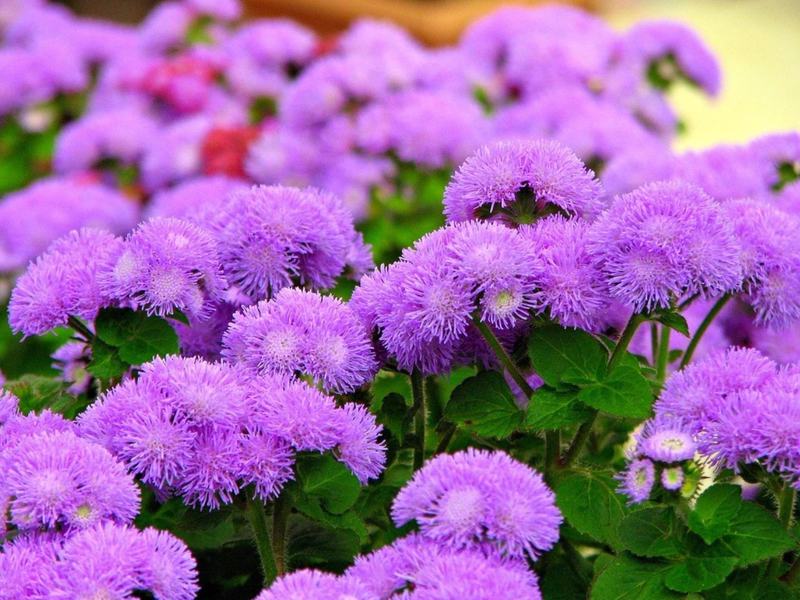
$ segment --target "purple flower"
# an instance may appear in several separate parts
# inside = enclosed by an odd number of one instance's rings
[[[698,186],[717,201],[732,200],[761,195],[770,191],[769,185],[774,179],[774,165],[762,157],[749,146],[719,145],[700,152],[687,152],[675,158],[671,176],[679,178]]]
[[[67,391],[75,395],[83,394],[88,390],[91,379],[91,375],[86,369],[91,356],[91,351],[84,342],[68,342],[56,350],[50,357],[55,361],[51,366],[60,372],[59,379],[69,384]]]
[[[800,245],[798,241],[800,234],[800,220],[771,206],[763,201],[746,199],[725,202],[722,206],[723,215],[731,223],[740,249],[738,258],[744,275],[744,300],[755,309],[756,324],[784,328],[800,318]]]
[[[155,121],[143,111],[132,108],[123,108],[88,114],[65,127],[58,136],[53,158],[55,172],[66,173],[91,169],[103,161],[113,161],[123,165],[131,165],[136,163],[150,140],[156,136],[157,127]]]
[[[680,462],[692,459],[697,449],[697,446],[690,431],[678,420],[664,417],[647,420],[643,429],[637,437],[636,452],[654,461],[666,463]]]
[[[229,194],[246,189],[244,182],[224,176],[197,177],[187,180],[168,189],[160,191],[152,197],[148,205],[146,217],[175,217],[198,221],[202,225],[201,217],[209,213],[214,213],[221,209],[225,204]]]
[[[719,93],[721,85],[721,76],[718,63],[711,52],[694,32],[683,24],[667,21],[652,21],[638,24],[628,31],[623,38],[621,51],[623,64],[629,61],[640,64],[642,74],[657,78],[666,87],[679,77],[683,77],[713,96]]]
[[[102,290],[99,280],[101,272],[109,268],[123,243],[111,234],[98,229],[80,229],[52,243],[46,253],[39,257],[18,280],[9,302],[9,322],[13,330],[28,335],[37,335],[66,324],[70,315],[92,321],[101,307],[111,304],[108,297]]]
[[[350,392],[371,380],[378,368],[366,328],[349,306],[335,298],[295,289],[283,289],[270,301],[263,301],[236,314],[223,339],[222,356],[254,373],[308,374],[326,389],[341,393]]]
[[[630,192],[645,184],[670,178],[674,157],[667,147],[659,146],[651,146],[635,149],[630,147],[610,159],[603,169],[601,180],[609,198]]]
[[[588,247],[608,281],[612,295],[638,312],[670,307],[671,302],[684,296],[699,293],[711,296],[739,288],[742,276],[736,240],[718,205],[700,189],[676,180],[645,185],[631,193],[618,197],[591,228]]]
[[[610,303],[608,287],[602,273],[594,262],[587,246],[588,222],[576,219],[568,220],[556,215],[539,221],[533,226],[520,228],[520,232],[532,243],[533,251],[540,259],[532,264],[536,289],[533,298],[533,307],[540,313],[545,313],[566,327],[579,327],[589,330],[597,330]]]
[[[663,468],[661,475],[661,483],[664,488],[669,491],[676,491],[682,488],[685,478],[685,474],[683,468],[680,466],[672,466],[674,467]]]
[[[172,218],[156,218],[145,222],[126,238],[124,246],[118,254],[115,263],[101,275],[101,285],[106,294],[118,301],[163,317],[179,310],[192,317],[203,317],[208,315],[210,302],[222,300],[226,285],[221,273],[221,267],[216,242],[210,233],[188,221]]]
[[[134,203],[118,193],[104,186],[76,178],[53,178],[40,181],[23,190],[7,196],[0,205],[0,270],[11,271],[23,267],[46,249],[51,242],[75,229],[86,227],[104,229],[117,234],[123,234],[135,225],[139,213]]]
[[[653,463],[647,459],[638,459],[629,463],[624,471],[615,476],[620,482],[619,491],[629,498],[628,503],[633,504],[642,503],[648,499],[653,488],[655,480],[655,468]]]
[[[196,117],[182,119],[160,131],[160,135],[148,144],[141,162],[141,171],[142,183],[148,191],[155,191],[169,184],[197,175],[201,169],[201,157],[200,150],[202,142],[213,126],[211,119],[201,115]]]
[[[178,600],[192,600],[198,592],[196,564],[185,544],[170,534],[149,529],[140,532],[135,529],[107,524],[77,534],[65,542],[52,569],[52,578],[48,583],[49,598],[68,600],[78,598],[125,598],[136,592],[149,592],[158,598],[168,598]]]
[[[236,311],[235,305],[227,303],[214,303],[209,309],[208,317],[201,319],[191,319],[188,324],[175,320],[169,321],[178,335],[182,355],[199,357],[209,361],[218,361],[221,357],[223,336]]]
[[[449,222],[495,218],[512,223],[528,223],[550,212],[562,212],[573,215],[592,216],[599,212],[599,199],[602,194],[600,184],[573,153],[556,142],[541,140],[537,141],[500,142],[480,149],[460,166],[445,190],[444,211]]]
[[[392,509],[393,518],[398,527],[412,520],[416,521],[423,536],[454,549],[478,547],[482,544],[494,546],[505,555],[516,557],[527,555],[533,559],[553,546],[559,538],[558,528],[562,519],[554,501],[554,496],[538,473],[504,453],[470,449],[453,455],[440,455],[428,462],[396,496]]]
[[[139,510],[139,491],[125,468],[100,446],[80,438],[70,432],[32,434],[23,438],[12,448],[6,448],[0,455],[0,505],[8,506],[9,522],[21,531],[35,530],[40,528],[74,530],[87,528],[99,522],[108,520],[123,524],[132,522]]]
[[[336,575],[316,570],[304,569],[280,577],[267,589],[261,592],[254,600],[284,600],[291,598],[314,600],[374,600],[374,596],[370,595],[365,587],[357,580],[347,577],[337,577]]]
[[[0,597],[4,600],[12,600],[32,598],[46,598],[48,593],[52,566],[56,560],[57,544],[52,540],[42,535],[36,536],[17,536],[13,542],[6,541],[0,552]]]
[[[344,272],[355,249],[363,248],[364,243],[353,227],[352,218],[339,200],[329,194],[312,189],[302,189],[278,186],[256,186],[245,192],[232,195],[228,204],[217,218],[217,237],[226,275],[231,285],[238,288],[253,301],[271,297],[283,288],[298,285],[319,289],[333,286],[337,277]]]

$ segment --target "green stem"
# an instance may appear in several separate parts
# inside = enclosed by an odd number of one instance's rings
[[[286,535],[291,507],[286,494],[281,494],[275,501],[273,509],[272,548],[277,576],[281,576],[287,572],[286,549]]]
[[[495,355],[523,393],[528,399],[532,396],[533,390],[516,364],[506,351],[497,338],[491,328],[481,321],[478,315],[474,315],[473,321],[480,332],[493,351]]]
[[[791,526],[796,495],[796,490],[788,483],[784,483],[783,488],[777,496],[778,508],[778,517],[784,528],[788,531]],[[779,576],[783,562],[783,556],[771,559],[768,571],[773,578]],[[795,568],[793,566],[790,570]]]
[[[418,369],[414,369],[411,375],[411,381],[413,401],[412,411],[414,412],[415,420],[415,443],[413,461],[413,470],[415,471],[421,468],[424,462],[426,413],[425,396],[422,376]]]
[[[669,361],[670,347],[670,339],[671,329],[667,326],[662,324],[661,329],[661,335],[656,365],[656,379],[659,385],[663,385],[666,377],[666,374]]]
[[[76,317],[72,316],[68,316],[67,322],[70,327],[85,338],[86,341],[90,343],[93,342],[95,336],[91,331],[81,320]]]
[[[437,447],[434,454],[437,455],[446,452],[449,445],[457,429],[456,425],[450,422],[447,426]]]
[[[633,314],[623,330],[617,343],[609,359],[607,370],[610,371],[617,366],[624,356],[640,324],[644,321],[644,316],[637,314]],[[592,428],[599,414],[595,411],[589,420],[585,422],[580,426],[567,451],[559,462],[559,466],[564,467],[570,466],[578,457],[591,433]]]
[[[703,336],[710,326],[713,321],[732,297],[730,294],[725,294],[715,303],[701,323],[691,340],[682,358],[679,368],[682,369],[690,362]]]
[[[556,466],[559,461],[561,440],[560,430],[553,431],[546,431],[545,436],[545,460],[544,469],[545,473],[549,472],[552,468]]]
[[[259,500],[248,496],[247,501],[247,514],[251,527],[255,544],[259,555],[264,581],[264,586],[267,587],[277,578],[277,570],[266,519],[264,504]]]

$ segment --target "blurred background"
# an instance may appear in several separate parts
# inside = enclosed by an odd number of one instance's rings
[[[688,126],[688,134],[678,139],[678,149],[700,148],[721,142],[743,142],[765,132],[800,128],[800,0],[582,0],[572,2],[601,14],[616,27],[624,28],[641,19],[668,18],[680,20],[692,26],[715,52],[722,64],[724,79],[723,93],[717,100],[710,100],[685,87],[677,91],[673,102]],[[360,16],[370,16],[392,20],[402,25],[428,44],[439,45],[453,42],[468,23],[506,3],[494,0],[295,0],[244,0],[249,16],[287,16],[300,21],[325,35],[334,35]],[[63,2],[79,13],[126,22],[137,22],[158,2],[154,0],[71,0]],[[539,2],[514,2],[533,5]]]

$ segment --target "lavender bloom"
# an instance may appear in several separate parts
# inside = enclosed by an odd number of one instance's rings
[[[740,249],[738,258],[744,275],[744,300],[751,305],[756,312],[756,324],[773,326],[777,328],[786,327],[800,318],[800,246],[797,241],[800,234],[800,220],[769,205],[763,201],[751,200],[728,201],[722,205],[723,215],[732,225]]]
[[[155,218],[144,223],[127,237],[114,262],[101,275],[101,287],[106,295],[118,301],[163,317],[179,310],[192,317],[202,318],[208,315],[210,302],[221,301],[227,284],[221,274],[220,259],[215,241],[210,233],[188,221],[172,218]]]
[[[202,142],[214,125],[210,118],[199,115],[194,117],[180,120],[161,131],[159,136],[148,144],[141,162],[141,176],[144,187],[149,191],[155,191],[167,185],[198,174],[202,167],[200,150]]]
[[[774,165],[747,146],[719,145],[700,152],[687,152],[675,158],[671,175],[697,185],[717,201],[731,200],[759,196],[769,192],[769,183],[774,180]]]
[[[680,490],[683,485],[685,478],[685,474],[681,466],[673,466],[675,467],[664,468],[661,474],[661,483],[664,488],[669,491],[675,491]]]
[[[589,330],[597,330],[610,303],[608,286],[600,271],[594,263],[587,247],[589,224],[581,220],[568,220],[556,215],[541,220],[531,227],[524,226],[519,230],[531,243],[540,260],[533,264],[536,289],[533,299],[533,307],[540,313],[546,312],[565,327],[578,327]]]
[[[131,522],[139,510],[139,492],[125,468],[100,446],[79,438],[72,432],[59,432],[25,436],[12,448],[6,448],[0,455],[0,486],[2,493],[0,504],[9,508],[9,522],[21,531],[45,528],[50,530],[63,529],[68,531],[86,528],[107,520],[122,524]]]
[[[54,170],[59,173],[66,173],[91,169],[103,161],[114,161],[124,165],[131,165],[136,163],[147,145],[156,135],[157,127],[155,121],[142,111],[131,108],[123,108],[89,114],[66,126],[59,134],[54,152]]]
[[[21,268],[45,250],[51,242],[75,229],[90,227],[107,230],[117,234],[125,233],[134,226],[138,218],[136,205],[120,194],[104,186],[75,178],[51,178],[36,183],[21,191],[8,195],[0,206],[0,270],[11,271]]]
[[[5,600],[15,600],[25,598],[43,598],[47,597],[52,566],[56,560],[58,545],[53,541],[40,534],[36,536],[17,536],[13,542],[6,541],[0,552],[0,599]]]
[[[648,420],[645,424],[643,430],[637,437],[636,452],[654,461],[666,463],[680,462],[692,459],[697,449],[697,445],[694,440],[692,435],[683,424],[676,419],[662,417]]]
[[[9,320],[12,330],[29,335],[38,335],[61,325],[66,325],[70,315],[92,321],[99,310],[110,303],[98,282],[99,274],[112,265],[115,256],[123,243],[108,232],[94,229],[81,229],[55,241],[42,256],[38,258],[18,280],[9,302]]]
[[[284,289],[271,301],[263,301],[236,314],[223,339],[223,356],[255,373],[308,374],[326,388],[339,393],[351,392],[373,378],[377,365],[366,328],[349,307],[337,299],[295,289]]]
[[[672,167],[674,158],[667,147],[651,145],[634,149],[629,148],[613,157],[604,167],[601,178],[606,193],[609,198],[630,192],[644,184],[671,178]]]
[[[374,600],[374,596],[370,595],[363,585],[356,580],[346,577],[339,577],[335,575],[315,570],[305,569],[285,575],[277,579],[270,587],[259,594],[255,600],[285,600],[289,598],[304,598],[310,600]]]
[[[55,361],[51,366],[60,372],[59,379],[69,384],[67,391],[72,394],[77,395],[87,392],[91,379],[91,375],[86,369],[91,356],[91,349],[81,342],[68,342],[56,350],[50,357]]]
[[[298,285],[321,289],[333,286],[337,277],[344,272],[352,255],[365,250],[361,236],[353,228],[352,218],[339,200],[332,195],[309,188],[304,190],[279,186],[256,186],[246,192],[234,194],[215,222],[221,257],[229,283],[254,301],[271,297],[283,288]]]
[[[496,547],[500,553],[513,557],[529,556],[533,560],[556,543],[562,518],[554,502],[554,496],[537,472],[511,458],[503,452],[491,452],[469,449],[453,455],[440,455],[428,462],[396,496],[392,509],[392,516],[398,527],[415,519],[423,536],[451,548],[474,548],[484,544]]]
[[[749,145],[755,156],[767,161],[773,166],[774,172],[772,177],[766,182],[773,190],[780,191],[786,186],[800,179],[800,134],[796,132],[766,135],[753,141]]]
[[[503,142],[482,148],[462,164],[445,190],[444,209],[448,221],[464,221],[478,218],[487,219],[497,218],[512,223],[530,223],[538,217],[553,212],[590,217],[599,212],[599,199],[602,194],[600,184],[574,154],[556,142],[540,140],[527,142]]]
[[[766,356],[780,364],[800,362],[800,324],[796,324],[785,330],[775,330],[768,327],[750,327],[748,332],[751,345]]]
[[[646,501],[649,497],[654,485],[655,479],[655,468],[653,463],[647,459],[638,459],[629,463],[625,470],[615,477],[620,481],[619,491],[629,498],[628,504],[637,504]]]
[[[251,381],[250,402],[255,412],[254,422],[259,430],[286,440],[298,451],[322,451],[333,450],[338,459],[346,465],[362,483],[379,476],[384,468],[386,447],[378,439],[382,430],[376,423],[375,417],[359,405],[348,403],[338,408],[333,398],[322,393],[299,380],[290,380],[275,376],[261,376]]]
[[[670,377],[654,407],[654,411],[657,417],[665,416],[676,420],[695,435],[701,432],[708,417],[708,410],[727,396],[747,390],[759,390],[773,380],[776,375],[776,365],[756,350],[741,348],[733,348],[724,352],[720,352],[693,363]]]
[[[740,286],[742,276],[736,240],[718,205],[698,188],[677,180],[646,185],[617,199],[592,227],[588,246],[608,280],[612,295],[638,312],[668,307],[672,301],[685,295],[700,293],[712,296],[736,289]]]
[[[52,578],[48,583],[49,597],[56,599],[91,598],[109,597],[120,598],[128,597],[135,592],[150,592],[156,598],[168,598],[176,600],[192,600],[199,590],[197,583],[196,563],[185,544],[171,534],[154,530],[150,528],[140,532],[135,529],[107,524],[80,533],[67,540],[58,554],[58,559],[52,567]]]
[[[190,319],[189,324],[174,320],[169,321],[178,336],[182,356],[188,356],[199,357],[209,361],[216,361],[221,359],[222,345],[223,336],[236,311],[235,305],[227,303],[215,303],[209,307],[209,315],[202,319]]]
[[[231,193],[248,189],[243,181],[219,175],[213,176],[192,178],[165,190],[161,190],[153,196],[148,204],[146,217],[175,217],[198,221],[202,226],[202,221],[199,217],[219,210],[225,205],[227,198]]]
[[[643,22],[631,28],[624,37],[622,43],[623,65],[629,61],[640,64],[642,75],[646,75],[659,82],[659,87],[667,87],[678,77],[683,77],[713,96],[719,93],[721,85],[721,76],[719,66],[711,52],[692,30],[679,23],[667,21]]]
[[[520,233],[496,223],[470,222],[453,225],[436,231],[420,239],[413,249],[406,249],[400,261],[363,278],[350,303],[365,323],[379,334],[381,344],[402,370],[418,368],[427,374],[444,372],[451,369],[464,345],[468,343],[472,316],[477,310],[483,320],[500,330],[510,330],[526,320],[527,309],[532,306],[534,283],[530,269],[537,259]]]
[[[307,185],[320,166],[321,156],[313,137],[292,131],[278,124],[275,128],[268,128],[261,132],[260,136],[249,148],[245,163],[245,171],[256,182],[266,184],[276,184],[281,183],[298,186]],[[325,185],[320,187],[340,195],[340,191]],[[328,156],[325,162],[336,162],[336,158]]]

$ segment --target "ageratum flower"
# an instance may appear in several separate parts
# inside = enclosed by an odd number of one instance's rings
[[[373,378],[377,368],[374,353],[364,325],[348,305],[335,298],[295,289],[284,289],[273,299],[245,308],[235,315],[223,338],[222,356],[254,373],[308,374],[326,389],[341,393],[351,392]]]
[[[61,600],[70,600],[76,598],[126,598],[135,593],[150,593],[156,598],[168,598],[176,600],[193,600],[198,592],[196,562],[183,542],[169,533],[150,528],[140,531],[133,528],[105,524],[82,532],[66,540],[58,553],[57,560],[49,567],[48,597]]]
[[[554,502],[554,496],[537,472],[500,451],[494,452],[470,449],[453,455],[439,455],[427,463],[398,494],[392,506],[392,516],[397,526],[401,526],[413,520],[417,522],[424,537],[451,548],[477,548],[484,544],[495,547],[500,553],[512,557],[528,556],[533,559],[556,543],[562,517]]]
[[[72,394],[77,395],[84,393],[88,390],[91,380],[91,375],[87,370],[87,366],[91,358],[91,350],[84,342],[68,342],[56,350],[51,356],[54,361],[51,366],[59,372],[59,379],[68,384],[67,391]]]
[[[762,201],[746,199],[726,202],[722,205],[722,211],[727,221],[731,223],[740,249],[738,257],[744,276],[744,300],[754,308],[757,325],[766,325],[775,328],[785,328],[800,318],[800,220]]]
[[[636,452],[656,462],[669,463],[680,462],[692,459],[697,449],[697,445],[690,431],[677,419],[666,417],[659,417],[647,421],[642,431],[637,435]]]
[[[140,164],[142,184],[149,192],[154,192],[168,185],[199,174],[202,165],[200,151],[203,140],[214,125],[211,119],[203,115],[182,119],[160,131],[160,135],[153,139],[146,149]]]
[[[367,589],[357,580],[347,577],[338,577],[332,574],[310,569],[303,569],[280,577],[267,589],[261,592],[254,600],[285,600],[289,598],[305,598],[311,600],[374,600],[374,596],[370,595]]]
[[[661,475],[661,483],[664,488],[669,491],[676,491],[682,488],[685,478],[685,474],[683,469],[680,465],[663,469]]]
[[[213,303],[209,308],[209,313],[207,317],[202,319],[190,319],[188,324],[175,320],[169,322],[178,335],[181,352],[183,356],[195,356],[210,361],[218,361],[221,357],[223,336],[236,311],[235,305],[227,303]]]
[[[352,257],[359,255],[364,246],[363,240],[353,227],[352,218],[339,200],[330,194],[313,189],[302,189],[279,186],[255,186],[246,192],[234,194],[215,222],[222,261],[228,281],[253,301],[271,297],[283,288],[298,285],[321,289],[333,286],[337,277],[344,273]]]
[[[361,582],[375,598],[394,598],[404,590],[412,590],[407,598],[476,598],[512,598],[541,599],[536,574],[528,569],[522,560],[504,559],[491,552],[468,550],[452,550],[413,533],[369,554],[357,557],[353,566],[346,571],[346,575]]]
[[[219,175],[215,176],[198,177],[187,180],[170,188],[160,191],[154,195],[148,204],[146,217],[174,217],[194,220],[203,225],[202,217],[216,212],[224,205],[229,194],[246,189],[246,184],[240,180]]]
[[[620,482],[619,491],[629,498],[628,504],[637,504],[646,501],[649,497],[652,491],[655,480],[655,465],[648,459],[645,458],[632,461],[627,465],[626,469],[617,475],[616,479]]]
[[[50,178],[37,182],[25,189],[7,196],[0,205],[0,270],[9,271],[20,269],[44,251],[53,241],[75,229],[84,227],[102,229],[117,234],[127,233],[135,224],[138,218],[138,211],[135,204],[114,190],[87,180],[75,178]]]
[[[110,161],[123,165],[133,165],[138,161],[146,146],[157,134],[156,121],[142,110],[126,107],[87,114],[80,119],[69,124],[61,131],[56,141],[53,158],[54,170],[58,173],[67,173],[92,169],[104,161]]]
[[[669,307],[672,302],[684,296],[700,293],[711,296],[738,289],[742,276],[737,241],[719,206],[699,188],[679,180],[649,184],[616,199],[605,213],[591,227],[588,247],[608,282],[612,296],[639,312]]]
[[[142,224],[128,236],[115,261],[100,277],[101,286],[105,294],[118,302],[164,317],[178,310],[191,317],[200,318],[207,316],[210,311],[210,303],[222,300],[226,285],[221,273],[220,258],[215,240],[209,232],[188,221],[172,218],[154,218]]]
[[[229,501],[244,485],[253,484],[265,500],[277,495],[285,482],[292,478],[293,457],[288,443],[278,438],[274,439],[256,425],[253,405],[247,398],[246,376],[224,363],[209,363],[197,358],[170,357],[153,361],[144,366],[139,379],[127,381],[106,393],[79,418],[79,429],[84,436],[100,443],[122,460],[132,472],[164,495],[177,494],[191,505],[215,508]]]
[[[715,200],[722,201],[761,196],[770,191],[770,183],[775,180],[774,165],[761,157],[752,147],[731,145],[718,145],[702,151],[690,151],[676,157],[672,166],[672,176],[694,184],[701,188]]]
[[[477,219],[494,219],[513,224],[529,223],[541,216],[555,212],[588,217],[594,216],[600,211],[599,200],[603,192],[600,184],[571,151],[553,140],[500,142],[481,148],[460,166],[445,190],[444,211],[449,223]]]
[[[38,258],[18,280],[9,303],[9,322],[13,331],[29,335],[39,335],[61,325],[66,325],[70,315],[92,321],[101,308],[112,303],[99,282],[100,274],[109,269],[122,246],[122,241],[105,231],[87,228],[72,232],[52,243],[45,253]]]
[[[312,451],[321,452],[332,450],[335,456],[349,468],[362,483],[379,476],[383,469],[386,458],[385,445],[378,440],[382,430],[374,418],[364,407],[351,403],[339,407],[333,398],[299,380],[292,380],[276,376],[260,376],[250,382],[249,402],[254,412],[251,422],[255,429],[287,441],[296,451]]]
[[[35,536],[18,536],[12,541],[5,541],[0,552],[0,597],[4,600],[11,600],[33,598],[46,598],[50,589],[48,585],[51,573],[50,569],[57,559],[58,544],[47,536],[40,534]]]
[[[495,223],[469,222],[448,226],[423,237],[395,263],[363,278],[350,303],[367,325],[378,333],[381,344],[402,370],[418,368],[427,374],[444,372],[452,368],[464,346],[470,342],[472,315],[477,312],[482,320],[502,331],[510,331],[525,321],[528,309],[533,306],[534,280],[531,271],[537,259],[520,232]]]
[[[45,529],[52,530],[80,530],[103,521],[111,521],[122,524],[131,523],[139,509],[139,490],[122,464],[101,446],[77,437],[74,433],[66,432],[44,433],[23,437],[11,448],[5,449],[0,455],[0,505],[8,507],[8,522],[19,531]]]
[[[533,249],[539,260],[532,264],[536,289],[533,298],[533,306],[538,313],[546,313],[563,325],[569,327],[578,327],[589,330],[597,330],[611,302],[607,283],[601,271],[597,268],[587,247],[587,234],[590,226],[586,221],[574,219],[569,220],[556,215],[538,221],[534,226],[520,228],[520,233],[531,242]]]

